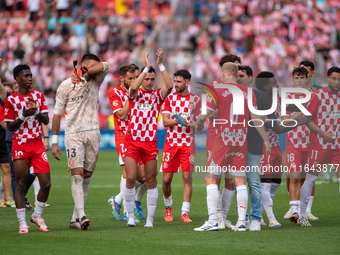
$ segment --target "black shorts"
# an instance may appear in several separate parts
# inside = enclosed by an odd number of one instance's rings
[[[9,163],[9,157],[7,153],[0,153],[0,164],[7,163]]]

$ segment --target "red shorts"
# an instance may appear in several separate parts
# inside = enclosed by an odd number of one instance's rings
[[[328,164],[336,171],[339,169],[340,165],[340,150],[338,149],[322,149],[318,146],[313,146],[315,147],[310,148],[308,152],[308,165],[305,166],[305,170],[306,172],[310,171],[314,171],[319,172],[328,170]]]
[[[233,175],[238,175],[245,176],[245,172],[247,155],[247,145],[241,146],[226,146],[223,141],[221,137],[217,137],[215,141],[212,151],[212,155],[211,159],[207,163],[207,172],[212,173],[210,174],[220,175],[227,172]]]
[[[133,158],[136,162],[137,164],[141,161],[142,161],[144,165],[150,160],[154,159],[158,160],[158,154],[159,152],[157,148],[157,141],[146,142],[144,141],[136,141],[132,139],[126,139],[125,142],[126,148],[126,152],[124,153],[124,157],[129,157]]]
[[[283,169],[282,154],[280,146],[276,146],[272,148],[270,155],[266,155],[266,149],[264,145],[263,148],[263,154],[261,157],[261,162],[260,167],[262,175],[281,174],[283,173]]]
[[[195,146],[194,142],[189,146],[175,146],[171,147],[169,143],[165,141],[164,150],[163,148],[162,168],[162,172],[169,173],[179,172],[178,171],[179,163],[183,172],[193,172],[195,159]]]
[[[309,149],[307,148],[304,149],[300,148],[296,148],[291,144],[287,144],[285,161],[288,167],[290,173],[297,172],[302,172],[305,176],[306,174],[305,167],[308,162],[308,155]]]
[[[38,139],[33,139],[25,143],[24,143],[20,145],[14,140],[13,139],[12,149],[12,153],[11,153],[13,161],[18,160],[29,160],[29,165],[31,174],[44,173],[50,173],[49,161],[48,160],[42,140]]]
[[[117,133],[115,136],[115,140],[116,148],[118,155],[119,159],[119,163],[120,165],[124,165],[124,153],[126,152],[125,137],[125,136],[122,132],[122,136],[117,136]]]

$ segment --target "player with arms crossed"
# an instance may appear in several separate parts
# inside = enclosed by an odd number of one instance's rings
[[[95,168],[98,156],[100,143],[100,132],[98,122],[98,94],[99,88],[109,70],[109,65],[105,62],[100,62],[100,60],[95,54],[86,54],[82,57],[81,64],[82,68],[87,67],[88,71],[81,79],[74,75],[70,78],[62,82],[57,91],[56,102],[52,126],[52,147],[51,151],[54,158],[60,160],[61,153],[58,143],[58,138],[60,127],[61,116],[65,110],[66,125],[65,132],[65,143],[67,155],[68,166],[71,171],[71,188],[73,199],[75,204],[72,218],[70,224],[70,228],[74,228],[86,230],[91,223],[89,219],[85,216],[84,208],[87,198],[90,180]]]
[[[305,181],[300,190],[300,214],[297,223],[302,226],[311,226],[307,218],[307,207],[312,190],[312,188],[317,178],[320,171],[327,171],[328,164],[334,165],[340,182],[340,172],[338,171],[340,163],[340,133],[339,129],[340,123],[340,67],[331,67],[327,72],[327,76],[328,86],[320,89],[313,93],[306,109],[312,114],[312,121],[307,125],[311,131],[311,145],[308,154],[308,165],[305,165],[307,172]]]
[[[20,224],[20,229],[19,233],[24,234],[28,233],[28,227],[25,218],[25,213],[26,209],[24,192],[26,187],[28,166],[31,173],[37,175],[40,183],[40,190],[38,194],[35,208],[30,220],[34,224],[35,224],[44,232],[50,232],[41,216],[49,195],[49,191],[51,186],[50,177],[50,169],[48,160],[42,140],[42,123],[47,125],[49,121],[48,114],[48,110],[44,96],[41,92],[29,90],[32,85],[32,74],[29,66],[21,64],[15,67],[13,71],[14,79],[19,83],[19,90],[5,99],[5,120],[7,123],[9,131],[13,132],[13,139],[12,156],[14,163],[16,182],[16,186],[15,199],[17,216]]]
[[[134,83],[130,86],[129,93],[130,122],[126,137],[127,150],[125,153],[126,179],[126,186],[124,190],[124,197],[128,213],[128,222],[127,226],[135,226],[134,217],[135,185],[137,177],[137,164],[140,160],[144,163],[145,177],[148,189],[147,194],[147,204],[148,214],[145,227],[153,227],[153,220],[156,208],[158,198],[157,181],[157,160],[158,156],[157,141],[157,120],[161,106],[166,98],[171,93],[172,87],[172,81],[162,62],[163,56],[163,51],[161,48],[157,50],[157,65],[159,66],[165,85],[161,88],[153,90],[155,79],[155,70],[151,65],[148,59],[148,52],[145,58],[146,67],[143,68],[141,73]],[[143,88],[139,88],[141,84]]]
[[[234,177],[235,184],[237,192],[238,215],[239,215],[238,221],[234,229],[236,231],[245,231],[246,210],[248,201],[248,196],[246,184],[245,173],[247,149],[246,137],[247,135],[247,125],[250,113],[251,119],[259,119],[256,115],[249,112],[248,103],[249,96],[251,96],[253,106],[256,107],[256,101],[255,94],[249,95],[246,87],[235,82],[238,74],[238,68],[236,64],[227,62],[222,67],[222,80],[224,84],[235,86],[242,91],[242,95],[244,98],[244,115],[232,115],[233,109],[233,96],[229,89],[217,86],[214,87],[222,101],[220,104],[216,99],[217,105],[211,100],[207,100],[207,115],[199,115],[196,125],[196,129],[199,134],[202,132],[204,122],[209,114],[217,109],[219,112],[219,119],[227,122],[218,126],[218,131],[212,152],[212,158],[207,164],[208,171],[206,178],[207,200],[209,219],[201,227],[193,229],[196,231],[218,231],[217,216],[217,209],[219,197],[218,185],[220,181],[220,177],[222,173],[217,167],[231,167],[237,171],[229,171]],[[267,149],[267,154],[270,153],[271,147],[265,132],[264,127],[256,127],[262,138]],[[255,126],[259,126],[257,122]]]
[[[188,70],[179,70],[174,73],[174,83],[176,91],[175,93],[169,95],[165,101],[162,111],[164,127],[168,127],[163,153],[162,165],[163,179],[163,195],[165,207],[165,212],[164,221],[173,221],[172,209],[171,183],[173,178],[173,174],[178,171],[179,164],[181,165],[182,173],[182,177],[184,185],[183,194],[183,200],[181,217],[181,221],[189,223],[193,221],[189,217],[191,197],[192,195],[192,175],[195,157],[195,137],[194,137],[196,117],[200,114],[200,98],[194,94],[190,93],[188,87],[190,84],[191,75]],[[174,116],[174,114],[178,114],[183,120],[185,124],[183,127],[179,122]]]
[[[130,86],[135,80],[137,75],[135,66],[131,64],[125,64],[119,67],[119,75],[121,82],[120,86],[113,88],[109,93],[109,97],[111,108],[112,108],[115,126],[115,139],[117,151],[119,159],[119,163],[122,169],[122,176],[120,186],[120,193],[116,196],[110,198],[109,201],[113,209],[113,214],[116,220],[120,221],[121,219],[120,211],[123,200],[123,191],[126,184],[126,174],[124,162],[124,153],[126,150],[125,138],[126,134],[129,124],[129,111],[128,90]],[[144,177],[144,170],[142,165],[139,165],[137,179],[135,187],[136,190],[145,182]],[[141,218],[145,218],[141,205],[141,201],[136,202],[136,211]],[[134,222],[140,222],[136,217]],[[126,213],[123,215],[127,218]],[[124,206],[124,210],[126,210],[126,206]]]

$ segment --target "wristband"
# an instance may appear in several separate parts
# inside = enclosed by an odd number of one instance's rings
[[[147,74],[149,72],[149,68],[145,67],[143,71],[143,72]]]
[[[58,135],[52,135],[52,144],[58,144]]]
[[[161,72],[166,70],[163,64],[159,66],[159,68]]]
[[[45,138],[49,139],[49,136],[44,136],[44,139],[47,139]]]
[[[26,117],[25,117],[22,115],[20,115],[19,118],[21,121],[25,121]]]

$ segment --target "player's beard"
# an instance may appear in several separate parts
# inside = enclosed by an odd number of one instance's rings
[[[128,90],[130,86],[130,84],[126,83],[125,78],[124,80],[124,84],[123,82],[124,87]]]
[[[179,87],[177,88],[179,89],[175,88],[177,93],[181,93],[185,91],[185,86],[181,87]]]

